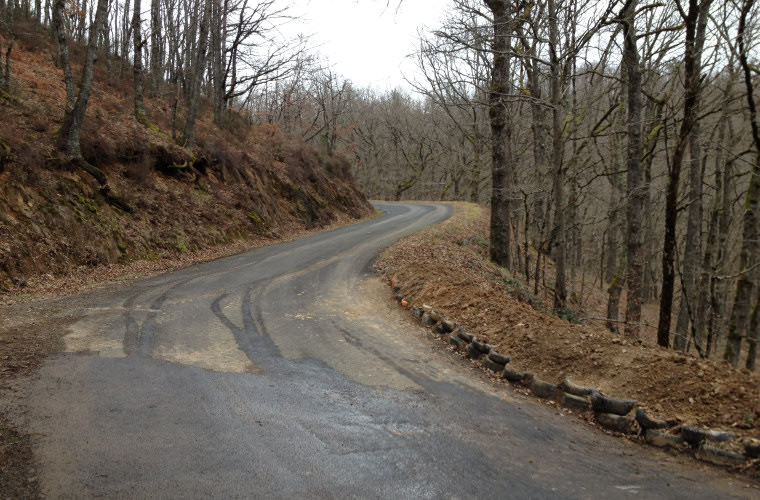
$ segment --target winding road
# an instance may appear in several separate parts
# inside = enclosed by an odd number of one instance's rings
[[[386,216],[182,270],[95,295],[65,335],[66,352],[49,359],[37,374],[24,382],[24,425],[33,436],[43,494],[49,497],[382,498],[749,498],[758,491],[715,469],[700,470],[666,454],[604,435],[506,387],[492,384],[446,352],[438,348],[391,303],[388,291],[368,269],[375,255],[403,235],[448,218],[451,208],[432,204],[378,204]]]

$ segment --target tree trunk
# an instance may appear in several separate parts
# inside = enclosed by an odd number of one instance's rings
[[[674,257],[675,257],[678,186],[689,135],[697,119],[697,106],[700,90],[699,68],[696,50],[696,42],[698,18],[700,6],[697,0],[689,0],[689,10],[684,20],[686,29],[684,61],[685,70],[684,81],[685,90],[684,103],[684,115],[680,127],[678,139],[669,172],[666,196],[665,233],[662,263],[663,277],[658,328],[658,344],[665,347],[669,347],[669,341],[675,280]]]
[[[162,64],[162,28],[161,17],[160,0],[151,0],[151,44],[150,63],[151,85],[151,92],[153,96],[157,95],[159,87],[163,79]]]
[[[482,167],[481,162],[482,141],[480,139],[480,135],[478,131],[478,113],[476,108],[473,108],[472,112],[472,116],[473,158],[473,163],[470,175],[470,190],[469,198],[472,203],[480,203],[480,193],[481,171]]]
[[[224,32],[226,29],[226,1],[224,6],[221,0],[214,0],[214,8],[215,14],[211,17],[215,20],[211,35],[212,46],[211,53],[211,57],[213,80],[213,98],[214,122],[220,125],[223,121],[226,110],[226,85],[224,73],[224,49]]]
[[[98,0],[94,19],[90,29],[78,94],[75,101],[73,97],[73,82],[71,74],[67,39],[63,22],[66,0],[56,0],[54,5],[53,22],[59,44],[59,54],[64,70],[67,101],[65,108],[63,125],[61,129],[60,145],[73,164],[81,168],[91,175],[99,184],[102,192],[106,195],[107,201],[125,210],[130,211],[128,206],[113,196],[108,195],[109,189],[106,176],[101,170],[87,162],[82,156],[80,146],[80,139],[88,102],[94,77],[94,66],[97,56],[97,34],[105,21],[108,0]]]
[[[533,140],[533,161],[535,173],[538,180],[538,189],[533,206],[535,213],[533,218],[535,222],[542,221],[546,225],[545,219],[546,213],[545,209],[548,204],[548,198],[545,188],[544,180],[550,177],[550,173],[547,147],[548,143],[548,129],[545,105],[541,101],[543,93],[540,78],[540,73],[536,56],[536,42],[531,43],[523,38],[523,43],[530,43],[530,57],[526,62],[528,89],[531,96],[531,129]],[[530,237],[537,242],[541,237],[538,225],[534,223],[529,230]]]
[[[134,87],[134,113],[136,118],[139,123],[143,124],[147,123],[146,113],[144,105],[144,78],[142,50],[143,44],[141,25],[141,0],[134,0],[134,8],[132,20],[133,50],[133,65]]]
[[[64,21],[66,0],[56,0],[53,7],[52,19],[53,29],[56,35],[58,48],[57,61],[62,67],[64,75],[64,85],[66,93],[65,114],[70,113],[74,106],[76,97],[75,96],[73,77],[71,70],[67,35]]]
[[[717,279],[718,271],[724,269],[723,265],[726,259],[728,234],[730,221],[733,170],[731,161],[727,161],[725,149],[721,147],[717,153],[715,161],[715,174],[716,198],[711,219],[715,218],[714,230],[716,234],[714,243],[708,243],[708,250],[714,245],[713,255],[714,259],[710,261],[710,314],[707,323],[707,332],[705,350],[708,358],[722,330],[726,305],[726,298],[728,293],[726,280]],[[724,91],[723,108],[720,120],[718,139],[718,144],[724,144],[726,133],[726,129],[730,127],[730,104],[733,97],[733,83],[736,77],[732,60],[729,64],[729,74],[728,83]],[[713,236],[712,231],[708,237]]]
[[[607,327],[615,333],[619,333],[618,321],[619,305],[623,279],[621,275],[622,267],[619,262],[618,253],[618,236],[619,232],[618,204],[621,176],[618,172],[621,168],[616,138],[618,134],[613,134],[612,141],[613,149],[612,154],[614,159],[612,165],[613,172],[607,177],[610,185],[608,216],[609,221],[604,244],[606,248],[604,253],[606,258],[605,273],[600,280],[610,284],[607,291],[608,295],[607,318],[614,321],[607,322]]]
[[[200,93],[202,78],[206,64],[206,55],[209,38],[209,28],[211,12],[211,4],[213,0],[206,0],[204,6],[203,17],[200,24],[198,43],[189,77],[190,81],[189,104],[189,108],[184,130],[184,145],[189,149],[194,148],[195,136],[195,126],[201,98]]]
[[[745,0],[742,7],[737,38],[741,66],[744,73],[744,79],[748,104],[750,112],[750,119],[756,154],[746,194],[743,219],[742,245],[740,255],[740,265],[741,273],[738,279],[734,302],[728,328],[727,342],[724,353],[724,359],[730,362],[733,366],[737,366],[741,349],[742,334],[745,330],[751,298],[755,284],[750,275],[750,268],[756,259],[758,248],[757,208],[760,191],[760,155],[760,131],[757,123],[751,69],[748,63],[744,37],[747,16],[754,2],[753,0]],[[747,358],[747,364],[754,366],[756,351],[755,341],[752,356]],[[757,332],[752,332],[753,341],[757,340]]]
[[[626,257],[627,262],[626,283],[627,293],[625,334],[638,336],[641,313],[641,298],[643,259],[642,253],[643,235],[642,221],[644,205],[647,194],[643,179],[641,159],[642,154],[641,131],[641,75],[637,45],[635,25],[636,0],[630,0],[626,3],[623,13],[623,28],[625,39],[624,45],[623,64],[625,68],[627,85],[627,135],[628,139],[627,156],[627,195],[628,199],[626,209],[627,226]]]
[[[492,185],[490,231],[490,259],[499,265],[511,270],[509,195],[513,164],[510,152],[511,126],[506,107],[506,97],[509,91],[510,61],[508,51],[509,46],[510,24],[506,0],[486,0],[487,5],[493,14],[493,29],[494,37],[492,49],[493,63],[489,96],[489,116],[491,129],[492,167]]]
[[[105,19],[105,15],[107,0],[98,0],[93,24],[90,29],[93,36],[89,36],[78,95],[72,107],[65,110],[64,121],[61,131],[61,141],[65,152],[73,159],[77,160],[81,159],[80,141],[81,133],[94,75],[94,66],[97,56],[97,36],[94,36]],[[64,48],[59,48],[59,53],[66,59],[62,61],[64,67],[69,66],[67,42],[62,21],[66,0],[56,0],[55,7],[57,18],[57,27],[59,43],[63,42]],[[67,94],[73,94],[73,81],[70,81],[70,68],[66,84]]]
[[[613,279],[608,289],[607,320],[606,325],[609,330],[614,333],[619,333],[618,323],[619,311],[619,305],[622,288],[621,285],[622,278],[620,275],[616,275]]]
[[[690,203],[688,212],[686,242],[685,248],[689,249],[683,253],[683,267],[681,309],[676,327],[676,333],[673,344],[674,349],[684,351],[688,345],[689,331],[689,321],[696,319],[690,317],[689,310],[693,311],[697,301],[697,292],[699,260],[702,253],[703,183],[704,172],[703,171],[700,121],[696,118],[691,127],[689,135],[690,158],[689,166]],[[700,9],[693,52],[695,76],[698,80],[701,72],[701,57],[703,50],[707,20],[711,0],[707,0]],[[699,113],[701,91],[697,90],[693,104],[695,114]],[[697,80],[696,86],[701,85]],[[692,325],[696,329],[698,325]]]
[[[553,188],[555,207],[555,226],[557,230],[557,248],[555,266],[554,310],[566,308],[567,293],[566,288],[566,260],[567,254],[565,204],[564,190],[565,182],[563,159],[563,143],[562,122],[563,116],[561,71],[558,51],[559,49],[558,10],[553,0],[548,0],[549,36],[551,73],[552,133],[552,160],[554,172],[553,183]]]

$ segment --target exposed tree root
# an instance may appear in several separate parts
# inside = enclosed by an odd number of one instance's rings
[[[98,168],[92,165],[83,158],[81,157],[71,158],[72,165],[73,164],[90,174],[99,184],[99,191],[108,204],[127,213],[132,213],[133,211],[132,207],[119,197],[113,194],[108,183],[106,175]]]

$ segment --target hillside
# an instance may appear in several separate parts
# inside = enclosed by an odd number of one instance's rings
[[[138,124],[132,115],[131,69],[125,68],[119,79],[119,61],[111,61],[111,73],[101,57],[96,66],[96,76],[81,140],[84,158],[106,173],[111,190],[105,194],[87,173],[70,165],[56,148],[56,135],[62,123],[65,95],[62,70],[55,66],[55,49],[48,36],[31,25],[17,25],[17,39],[11,55],[11,83],[9,92],[0,92],[0,232],[0,293],[23,287],[31,277],[48,274],[64,274],[83,267],[171,257],[237,241],[276,239],[302,229],[318,228],[339,221],[360,218],[370,213],[372,208],[352,181],[347,160],[323,154],[302,142],[285,136],[275,125],[254,125],[248,117],[236,114],[222,129],[213,123],[206,102],[201,107],[196,147],[191,151],[176,145],[172,138],[171,88],[166,88],[153,97],[145,96],[149,127]],[[74,75],[79,73],[77,49],[73,50]]]

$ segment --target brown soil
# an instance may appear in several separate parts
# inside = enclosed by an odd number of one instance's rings
[[[675,418],[685,423],[732,431],[741,436],[760,436],[760,375],[731,367],[728,363],[698,359],[653,345],[644,337],[638,339],[617,335],[600,326],[572,323],[535,309],[524,301],[541,302],[519,287],[507,272],[487,261],[488,213],[472,205],[458,203],[455,216],[445,223],[406,238],[386,251],[376,263],[377,269],[398,282],[410,305],[430,304],[443,315],[455,320],[493,345],[498,352],[512,356],[512,367],[529,371],[544,380],[557,383],[566,378],[577,384],[595,387],[611,397],[637,399],[641,406],[662,418]]]

